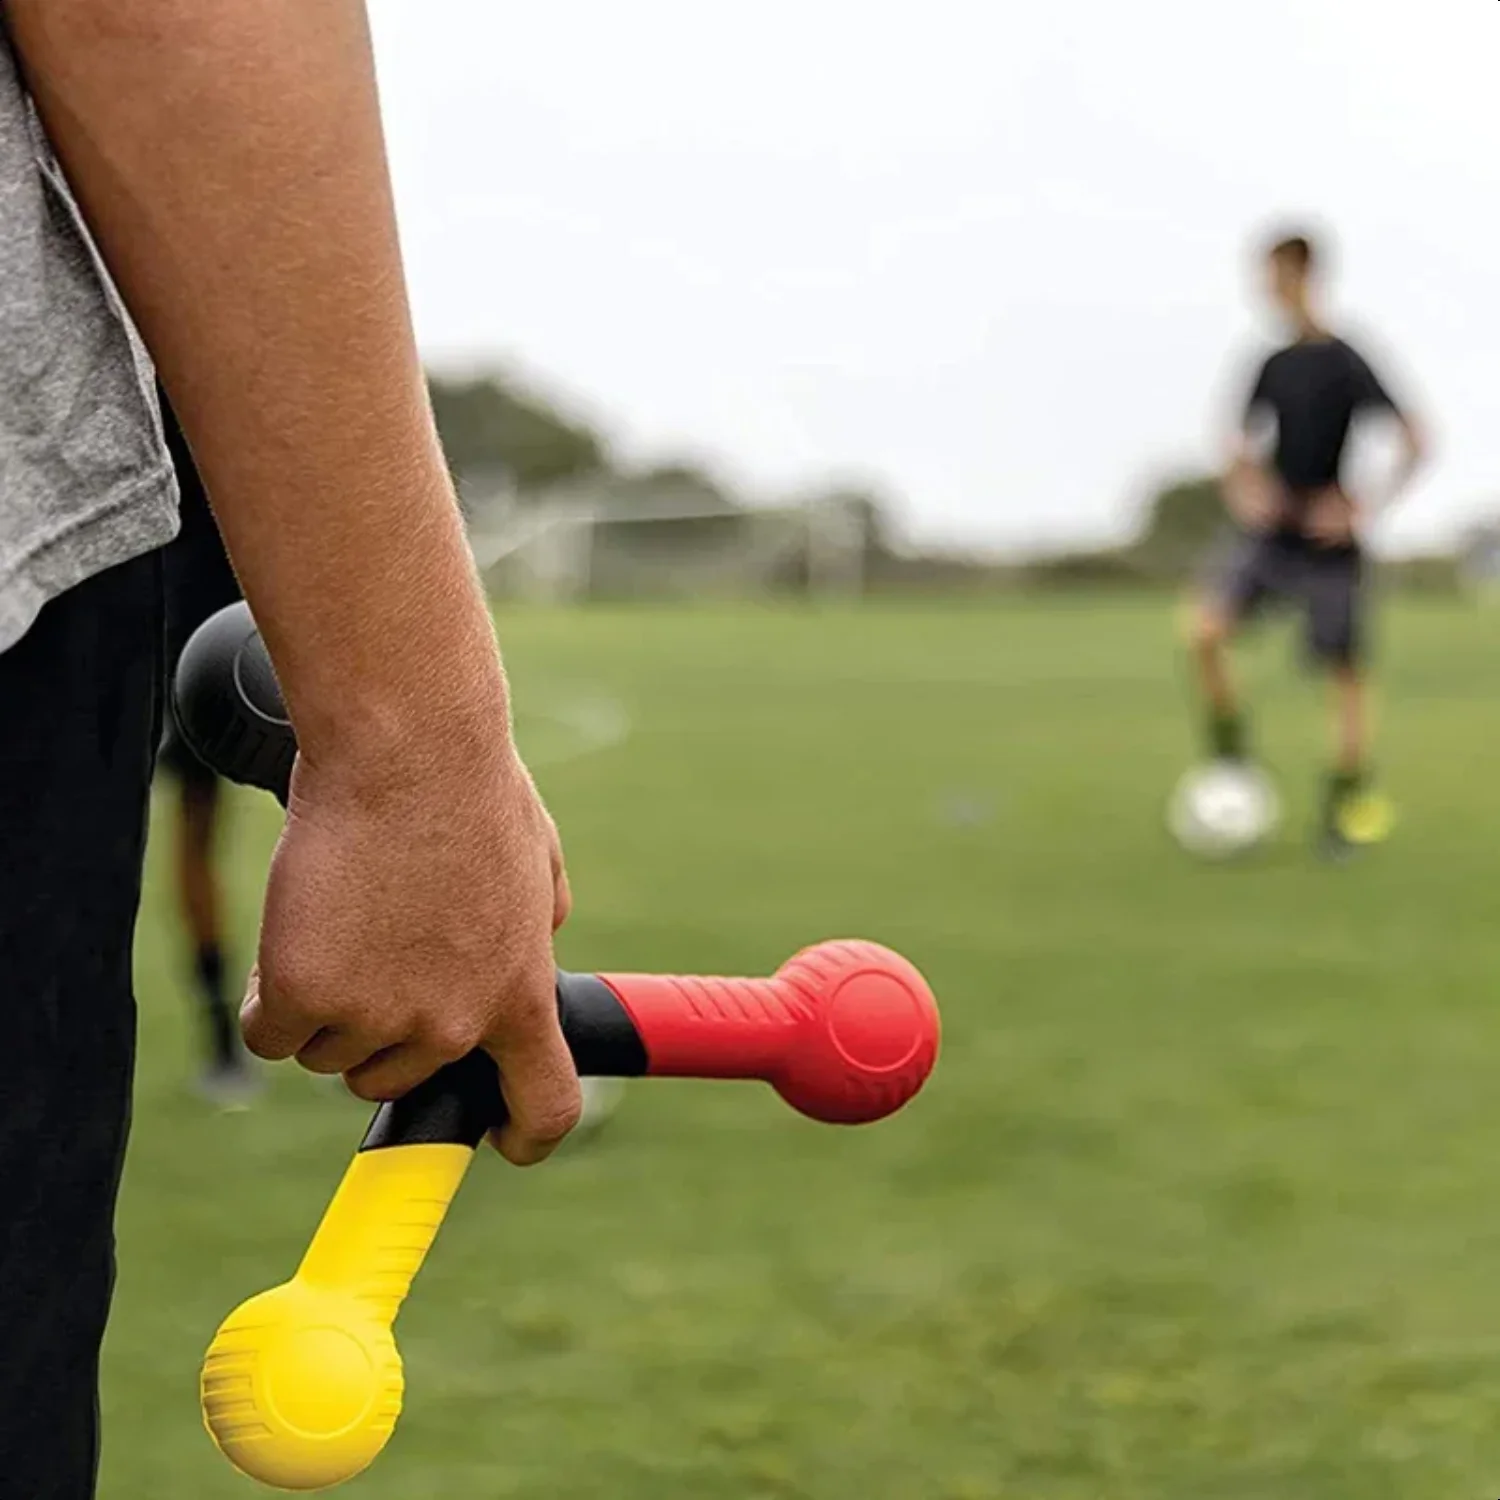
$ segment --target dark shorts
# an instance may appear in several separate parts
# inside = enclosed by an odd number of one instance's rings
[[[1235,627],[1247,624],[1271,608],[1289,606],[1303,611],[1308,655],[1322,665],[1356,665],[1362,660],[1365,647],[1365,563],[1358,547],[1323,548],[1295,536],[1252,536],[1236,530],[1224,540],[1210,563],[1206,593]]]
[[[46,605],[27,634],[0,658],[0,999],[5,1054],[0,1109],[0,1500],[86,1500],[94,1491],[98,1444],[97,1369],[113,1278],[113,1214],[128,1126],[135,1028],[131,965],[152,764],[162,701],[162,584],[159,552],[109,570]]]
[[[170,411],[164,404],[166,430],[179,481],[181,528],[178,536],[164,551],[166,615],[166,658],[169,670],[174,669],[184,644],[196,629],[215,612],[241,599],[241,590],[226,553],[191,455]],[[161,768],[186,784],[206,789],[216,786],[216,777],[185,744],[169,709],[165,717],[165,730],[157,759]]]

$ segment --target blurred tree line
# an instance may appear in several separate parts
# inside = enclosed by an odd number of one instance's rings
[[[429,373],[428,385],[439,434],[469,514],[495,496],[523,507],[572,484],[589,483],[596,495],[624,510],[647,503],[683,511],[682,519],[659,523],[651,535],[652,545],[671,545],[673,539],[691,543],[703,519],[743,513],[747,504],[706,471],[686,462],[670,462],[634,470],[618,466],[607,437],[497,371],[489,371],[465,378]],[[892,556],[890,516],[881,500],[872,494],[838,488],[806,498],[808,502],[845,506],[859,524],[868,557]]]
[[[560,414],[551,404],[492,373],[471,378],[452,379],[430,374],[428,384],[436,421],[451,468],[457,476],[480,484],[491,478],[514,484],[522,492],[607,469],[610,463],[607,445],[600,435]]]
[[[1228,519],[1218,476],[1198,473],[1169,480],[1157,487],[1150,497],[1135,536],[1122,547],[1067,554],[1034,564],[1027,570],[1032,581],[1060,586],[1093,584],[1120,587],[1179,587],[1191,580]],[[1423,555],[1384,561],[1380,570],[1385,583],[1407,591],[1444,594],[1458,591],[1464,573],[1457,558],[1446,555]]]
[[[744,512],[745,502],[700,468],[681,462],[631,471],[618,467],[607,436],[497,372],[461,378],[430,374],[429,387],[439,431],[467,508],[484,502],[486,495],[504,493],[508,503],[522,506],[569,483],[590,482],[608,502],[627,506],[643,501],[680,507],[684,515],[653,535],[653,542],[670,542],[671,532],[690,545],[702,524],[693,515]],[[866,582],[871,586],[957,589],[1005,586],[1148,588],[1177,587],[1189,579],[1224,522],[1225,510],[1216,476],[1190,473],[1161,483],[1147,501],[1134,537],[1122,546],[1068,553],[1018,565],[956,555],[914,554],[897,546],[890,510],[878,495],[839,488],[806,497],[808,503],[844,507],[856,520],[863,542]],[[1431,592],[1458,588],[1462,570],[1455,558],[1428,556],[1385,564],[1387,581]]]

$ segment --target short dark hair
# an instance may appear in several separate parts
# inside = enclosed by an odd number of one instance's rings
[[[1279,235],[1271,240],[1267,249],[1267,259],[1287,263],[1299,272],[1306,273],[1314,269],[1320,261],[1320,253],[1312,237],[1305,233],[1300,232]]]

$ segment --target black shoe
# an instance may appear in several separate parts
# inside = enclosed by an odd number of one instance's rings
[[[1333,827],[1324,827],[1315,839],[1315,852],[1322,861],[1331,864],[1344,864],[1350,862],[1360,851],[1360,846],[1347,838],[1341,831]]]

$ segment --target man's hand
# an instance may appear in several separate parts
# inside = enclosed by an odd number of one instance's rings
[[[1329,486],[1316,494],[1309,503],[1305,523],[1307,535],[1314,542],[1324,547],[1346,546],[1355,541],[1358,515],[1357,506],[1340,486]]]
[[[480,765],[462,756],[424,757],[420,776],[370,787],[340,766],[297,761],[285,830],[272,863],[257,967],[242,1015],[247,1044],[262,1058],[296,1060],[317,1073],[343,1073],[352,1092],[371,1101],[396,1098],[446,1064],[481,1046],[499,1063],[510,1120],[495,1142],[507,1159],[521,1166],[543,1160],[576,1123],[580,1106],[579,1084],[557,1020],[552,934],[568,915],[570,899],[556,828],[515,753],[502,748]]]
[[[1260,533],[1272,530],[1286,515],[1286,501],[1283,489],[1278,480],[1261,466],[1241,457],[1233,462],[1227,472],[1222,486],[1226,504],[1233,518],[1248,531]]]

